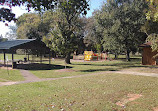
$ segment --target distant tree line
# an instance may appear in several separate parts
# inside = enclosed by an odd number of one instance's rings
[[[87,50],[91,50],[99,52],[105,51],[109,51],[115,54],[116,59],[120,53],[125,53],[126,55],[127,61],[130,61],[130,52],[134,53],[138,51],[138,46],[143,43],[147,40],[153,41],[153,43],[157,44],[156,40],[158,39],[157,33],[158,25],[158,15],[157,9],[158,5],[157,0],[113,0],[107,0],[102,6],[99,10],[95,10],[92,16],[87,18],[83,15],[86,15],[89,8],[88,1],[84,0],[78,2],[74,0],[70,1],[62,0],[64,1],[54,4],[55,8],[49,8],[45,11],[43,10],[36,13],[25,14],[19,17],[16,22],[17,28],[17,37],[23,39],[27,38],[30,39],[35,38],[44,41],[48,47],[49,47],[58,54],[64,55],[66,63],[70,63],[70,54],[75,51],[82,52],[86,49]],[[155,45],[151,47],[156,50],[158,49],[158,45]],[[34,6],[38,9],[36,5]]]

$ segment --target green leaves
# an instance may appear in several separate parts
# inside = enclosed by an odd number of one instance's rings
[[[80,13],[85,15],[87,10],[88,10],[89,6],[87,1],[85,0],[41,0],[43,1],[39,0],[10,0],[12,1],[8,0],[1,0],[0,3],[1,6],[6,5],[10,7],[10,9],[2,8],[0,8],[0,19],[1,21],[6,20],[8,21],[15,20],[15,13],[14,15],[11,11],[11,7],[20,6],[25,5],[26,6],[28,11],[30,11],[30,8],[34,8],[36,11],[40,11],[52,9],[61,9],[66,15],[70,13],[74,13],[75,12]]]
[[[82,35],[82,24],[83,24],[79,17],[79,14],[81,14],[76,12],[70,13],[66,13],[69,12],[73,11],[71,10],[66,10],[68,11],[66,12],[61,9],[57,9],[53,11],[46,11],[43,16],[43,21],[45,24],[49,24],[46,26],[49,26],[49,32],[46,36],[45,40],[48,44],[47,40],[50,41],[49,47],[53,50],[58,54],[63,54],[65,57],[69,52],[73,52],[73,51],[78,49],[79,45],[79,44],[82,40],[82,36],[79,35]],[[72,7],[67,7],[70,8]],[[63,5],[65,5],[64,3]]]
[[[147,13],[146,12],[146,17],[148,20],[143,28],[144,31],[149,35],[147,39],[148,42],[149,40],[152,44],[151,45],[152,50],[154,51],[158,51],[158,42],[157,44],[158,38],[158,29],[157,31],[158,27],[158,1],[156,0],[146,0],[149,1],[149,9]],[[158,54],[156,55],[154,56],[157,57],[158,55]]]
[[[146,0],[150,2],[149,6],[149,10],[146,14],[148,20],[158,21],[158,1],[156,0]]]
[[[152,51],[158,51],[158,34],[153,33],[148,36],[146,41],[149,42],[151,42],[151,45]],[[158,57],[158,54],[157,54],[153,57]]]
[[[144,10],[146,9],[147,5],[143,0],[139,1],[136,0],[132,1],[121,1],[118,0],[114,1],[110,1],[105,5],[103,5],[99,13],[95,17],[98,23],[100,28],[102,28],[103,32],[102,36],[103,36],[102,42],[104,47],[104,50],[108,49],[115,53],[126,52],[128,49],[128,52],[133,51],[133,49],[137,48],[145,39],[144,33],[142,33],[140,29],[141,29],[142,25],[144,25],[145,21],[145,15]]]
[[[41,22],[41,19],[39,15],[37,14],[31,13],[33,14],[25,14],[19,17],[17,22],[16,23],[18,27],[17,32],[18,38],[25,39],[27,38],[32,39],[32,38],[41,39],[41,31],[39,30]]]
[[[10,9],[4,8],[0,8],[0,21],[4,21],[2,22],[9,21],[10,22],[12,20],[17,20],[15,18],[15,14],[10,11]]]

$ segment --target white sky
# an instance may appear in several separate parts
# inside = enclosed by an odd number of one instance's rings
[[[88,11],[87,16],[88,17],[92,15],[92,13],[95,9],[99,9],[99,8],[102,4],[104,1],[107,1],[105,0],[90,0],[90,11]],[[15,13],[16,17],[16,18],[20,16],[25,13],[29,13],[27,12],[29,11],[25,10],[25,7],[12,7],[12,12]],[[0,23],[0,36],[2,34],[4,38],[7,31],[8,33],[9,31],[9,30],[8,26],[5,26],[5,23],[1,22]],[[13,22],[9,22],[8,25],[14,25],[16,24],[12,21]],[[3,7],[1,6],[0,6],[1,9]]]
[[[24,5],[23,7],[12,7],[12,12],[16,14],[15,15],[16,18],[20,16],[25,13],[28,13],[27,9],[26,11]],[[4,23],[0,21],[0,36],[2,33],[3,37],[4,37],[7,31],[8,33],[9,29],[8,26],[5,26],[5,23]],[[13,22],[5,22],[9,24],[7,25],[14,25],[16,24],[12,21]],[[3,7],[1,6],[0,6],[1,9]]]

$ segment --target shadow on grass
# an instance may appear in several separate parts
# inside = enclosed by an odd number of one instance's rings
[[[104,61],[102,62],[104,63],[100,62],[99,64],[94,64],[94,61],[90,61],[81,63],[72,63],[75,65],[87,65],[100,66],[114,66],[118,64],[121,65],[119,64],[128,65],[133,64],[131,65],[135,64],[139,65],[142,63],[140,61],[142,60],[139,58],[131,58],[131,61],[127,62],[126,59],[122,58],[121,58],[117,60],[108,61],[110,60]],[[113,63],[113,61],[118,61],[118,60],[122,63]],[[96,60],[96,62],[97,62],[97,61]],[[139,62],[139,63],[138,64],[138,62]]]
[[[65,67],[65,66],[59,65],[47,64],[33,63],[31,64],[19,64],[17,65],[17,69],[31,70],[53,70],[60,69],[64,69]],[[67,68],[71,68],[73,67],[67,66],[66,65]]]
[[[91,72],[104,71],[120,71],[118,69],[110,68],[107,68],[103,69],[94,69],[84,70],[80,70],[80,72]]]
[[[134,68],[143,68],[152,67],[150,66],[141,65],[141,59],[137,58],[132,58],[130,62],[127,62],[126,59],[118,59],[121,61],[116,63],[114,61],[110,61],[106,62],[106,61],[102,63],[98,64],[90,63],[85,63],[81,64],[83,63],[79,64],[78,63],[76,64],[74,62],[74,65],[84,65],[87,67],[90,66],[88,67],[93,66],[97,66],[95,67],[99,66],[103,67],[102,66],[104,67],[105,66],[105,68],[100,68],[102,69],[98,68],[100,69],[96,68],[85,70],[79,70],[82,72],[89,72],[104,71],[118,71],[123,69]],[[109,67],[106,68],[106,66],[107,66]]]

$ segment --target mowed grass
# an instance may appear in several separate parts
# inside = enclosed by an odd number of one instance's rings
[[[154,107],[158,106],[158,78],[151,77],[137,76],[132,75],[110,74],[102,74],[100,75],[91,75],[83,77],[67,79],[63,79],[51,81],[24,84],[0,87],[0,109],[3,111],[60,111],[152,111]],[[115,104],[123,98],[125,98],[129,94],[140,94],[143,96],[133,101],[126,103],[124,107],[118,106]]]
[[[27,56],[23,55],[14,54],[14,59],[17,60],[15,59],[19,59],[23,60],[25,56],[26,57]],[[7,54],[6,52],[6,58],[8,58],[8,60],[12,60],[12,54]],[[0,60],[4,60],[4,56],[1,52],[0,56]]]
[[[0,82],[15,81],[20,81],[24,80],[24,79],[19,70],[16,69],[12,70],[2,69],[0,68]],[[15,54],[14,57],[14,59],[22,59],[26,56],[24,55],[19,55]],[[0,53],[0,64],[1,62],[0,67],[1,65],[2,64],[4,63],[2,62],[4,58],[2,53],[1,55]],[[10,54],[6,54],[6,59],[7,57],[9,61],[10,60],[12,59],[12,55]]]
[[[90,74],[99,72],[108,71],[118,71],[123,69],[139,67],[147,67],[149,66],[145,66],[141,65],[141,59],[139,58],[135,58],[130,62],[126,62],[126,60],[124,59],[115,60],[109,61],[110,60],[104,61],[94,61],[76,62],[72,61],[70,65],[66,65],[67,67],[67,69],[71,69],[73,71],[69,72],[63,71],[59,71],[60,69],[64,69],[65,67],[65,65],[64,60],[56,60],[52,61],[52,63],[47,70],[44,66],[39,66],[31,68],[27,69],[31,71],[31,73],[32,73],[40,78],[54,78],[70,76],[81,75],[86,74]]]
[[[0,69],[0,82],[13,81],[20,81],[24,80],[24,79],[19,70],[14,69],[14,70]]]
[[[25,57],[28,58],[28,55],[22,54],[24,55],[18,54],[14,54],[14,60],[24,60]],[[37,61],[41,60],[39,59],[41,58],[34,55],[29,55],[29,58],[32,62],[32,60]],[[11,60],[12,60],[12,54],[6,53],[6,59]],[[4,58],[4,54],[0,53],[0,60],[2,60],[3,62]],[[46,60],[47,58],[42,57],[43,60]]]

